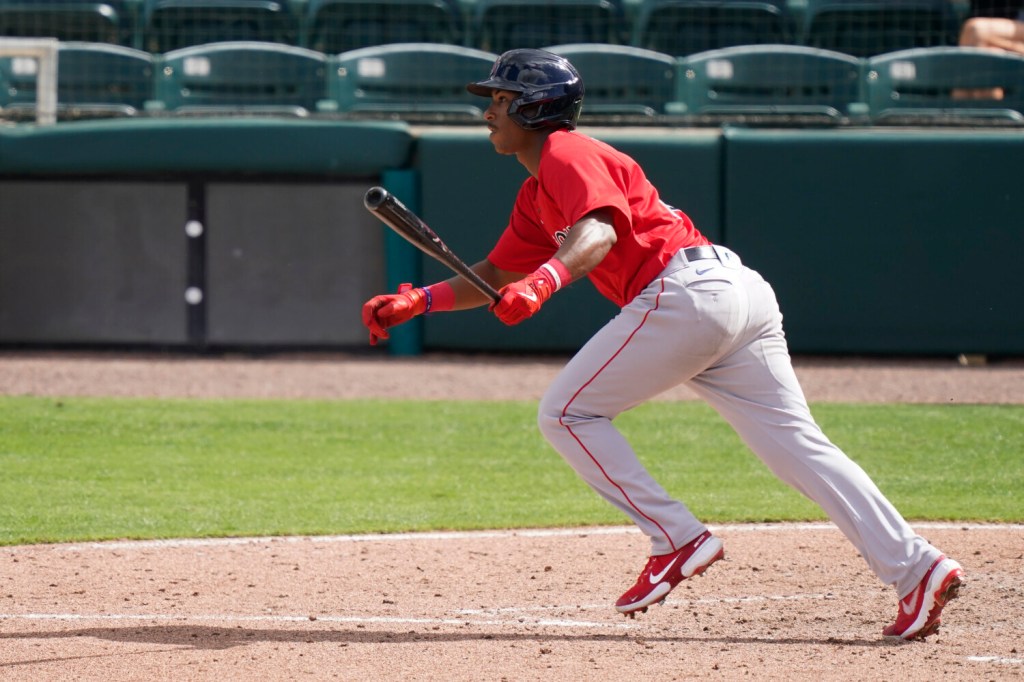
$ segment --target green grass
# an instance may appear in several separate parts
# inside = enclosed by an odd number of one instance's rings
[[[0,397],[0,544],[91,539],[346,533],[627,523],[625,518],[590,491],[543,440],[536,427],[533,402],[249,401],[55,399]],[[1024,464],[1024,406],[941,406],[820,404],[813,410],[826,433],[864,467],[907,518],[1023,522]],[[662,484],[707,522],[823,519],[819,509],[777,481],[718,416],[701,403],[651,403],[621,417],[617,422]]]

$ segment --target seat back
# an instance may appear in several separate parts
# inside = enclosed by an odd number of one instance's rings
[[[311,48],[329,54],[336,54],[359,48],[398,43],[424,43],[461,44],[463,28],[461,15],[453,0],[309,0],[305,21],[305,44]]]
[[[31,118],[34,114],[37,92],[37,80],[39,68],[38,60],[28,57],[21,57],[1,56],[0,61],[0,114],[7,119],[14,119]]]
[[[454,119],[479,119],[488,104],[486,99],[470,94],[465,84],[485,78],[498,55],[466,47],[424,43],[405,43],[364,48],[343,53],[332,59],[332,70],[329,82],[329,96],[340,112],[352,115],[426,121],[444,121]]]
[[[792,43],[795,37],[795,26],[783,0],[750,1],[746,0],[642,0],[635,20],[632,45],[676,56],[683,56],[709,50],[739,45]]]
[[[807,0],[804,42],[808,45],[861,57],[867,57],[893,51],[918,47],[956,45],[960,20],[953,3],[946,0]]]
[[[586,121],[611,117],[654,117],[664,114],[666,105],[675,99],[676,59],[665,54],[628,46],[617,45],[569,44],[545,48],[570,60],[580,74],[585,86],[585,95],[581,118]]]
[[[806,123],[808,118],[821,122],[839,122],[848,117],[861,115],[864,109],[861,83],[862,61],[851,56],[804,46],[786,45],[740,46],[696,54],[679,61],[678,99],[683,105],[672,110],[692,116],[742,120],[753,123],[766,120],[776,123]]]
[[[122,0],[0,0],[0,36],[11,37],[53,37],[63,41],[81,41],[131,45],[134,35],[135,17],[131,6]]]
[[[623,42],[624,13],[618,0],[476,0],[471,29],[471,43],[478,48],[499,54],[513,48],[537,48],[547,45],[578,43],[613,44]]]
[[[111,116],[133,116],[141,113],[152,96],[154,77],[154,61],[152,55],[132,48],[104,43],[64,42],[59,45],[59,61],[57,95],[58,117],[64,119]],[[4,107],[6,116],[20,118],[34,116],[36,97],[36,73],[31,61],[2,57],[0,61],[0,106]]]
[[[867,101],[873,120],[878,123],[906,123],[917,122],[970,123],[982,119],[992,122],[1024,123],[1024,56],[975,48],[957,47],[935,47],[899,51],[871,58],[866,61],[865,74]]]
[[[243,41],[200,45],[173,51],[164,55],[157,80],[156,97],[167,109],[179,114],[256,113],[261,112],[302,116],[316,110],[319,101],[326,96],[326,56],[318,52],[287,45]]]
[[[190,46],[216,42],[239,41],[274,42],[296,45],[299,37],[299,21],[287,0],[145,0],[142,19],[144,40],[143,48],[154,53],[163,53]]]

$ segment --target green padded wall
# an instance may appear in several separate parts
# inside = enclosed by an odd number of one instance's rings
[[[877,130],[865,131],[727,131],[725,141],[725,241],[774,284],[781,303],[791,348],[796,352],[941,354],[958,353],[1017,354],[1024,352],[1024,286],[1019,263],[1024,247],[1024,174],[1024,135],[1015,132]]]
[[[382,169],[406,166],[411,154],[411,136],[406,124],[259,118],[156,118],[144,119],[91,121],[44,127],[32,126],[0,127],[0,176],[11,174],[125,174],[203,172],[222,174],[319,174],[348,177],[378,175]]]
[[[431,130],[419,134],[417,163],[421,176],[421,215],[463,261],[471,264],[485,257],[505,226],[518,189],[527,173],[515,158],[496,154],[484,128],[465,130]],[[424,346],[428,349],[573,352],[618,311],[614,305],[598,295],[589,282],[581,281],[560,292],[533,318],[513,328],[507,328],[485,309],[429,316],[424,323]],[[720,173],[720,132],[716,131],[695,131],[624,129],[583,129],[588,134],[608,142],[640,161],[665,201],[684,210],[712,240],[719,240],[721,226]],[[449,271],[425,256],[422,279],[427,284],[450,276]]]

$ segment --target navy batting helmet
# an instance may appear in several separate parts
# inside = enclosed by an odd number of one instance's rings
[[[488,98],[495,89],[522,93],[509,104],[508,117],[527,131],[545,128],[575,128],[580,114],[584,93],[583,83],[578,73],[568,60],[558,55],[539,49],[514,49],[504,53],[495,61],[488,79],[468,84],[467,91]]]

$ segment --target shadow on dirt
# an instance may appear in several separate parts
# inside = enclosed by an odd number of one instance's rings
[[[56,640],[91,638],[126,644],[144,644],[203,650],[222,650],[247,645],[273,643],[298,645],[330,643],[360,645],[447,643],[465,641],[532,642],[665,642],[705,644],[713,643],[739,645],[748,644],[788,646],[828,645],[851,647],[869,647],[892,646],[888,640],[843,639],[834,637],[812,638],[771,638],[720,636],[648,636],[635,633],[607,634],[593,633],[509,632],[437,632],[374,630],[358,628],[272,629],[233,627],[182,625],[135,626],[123,628],[83,628],[52,632],[26,631],[0,633],[0,641],[17,639]]]

